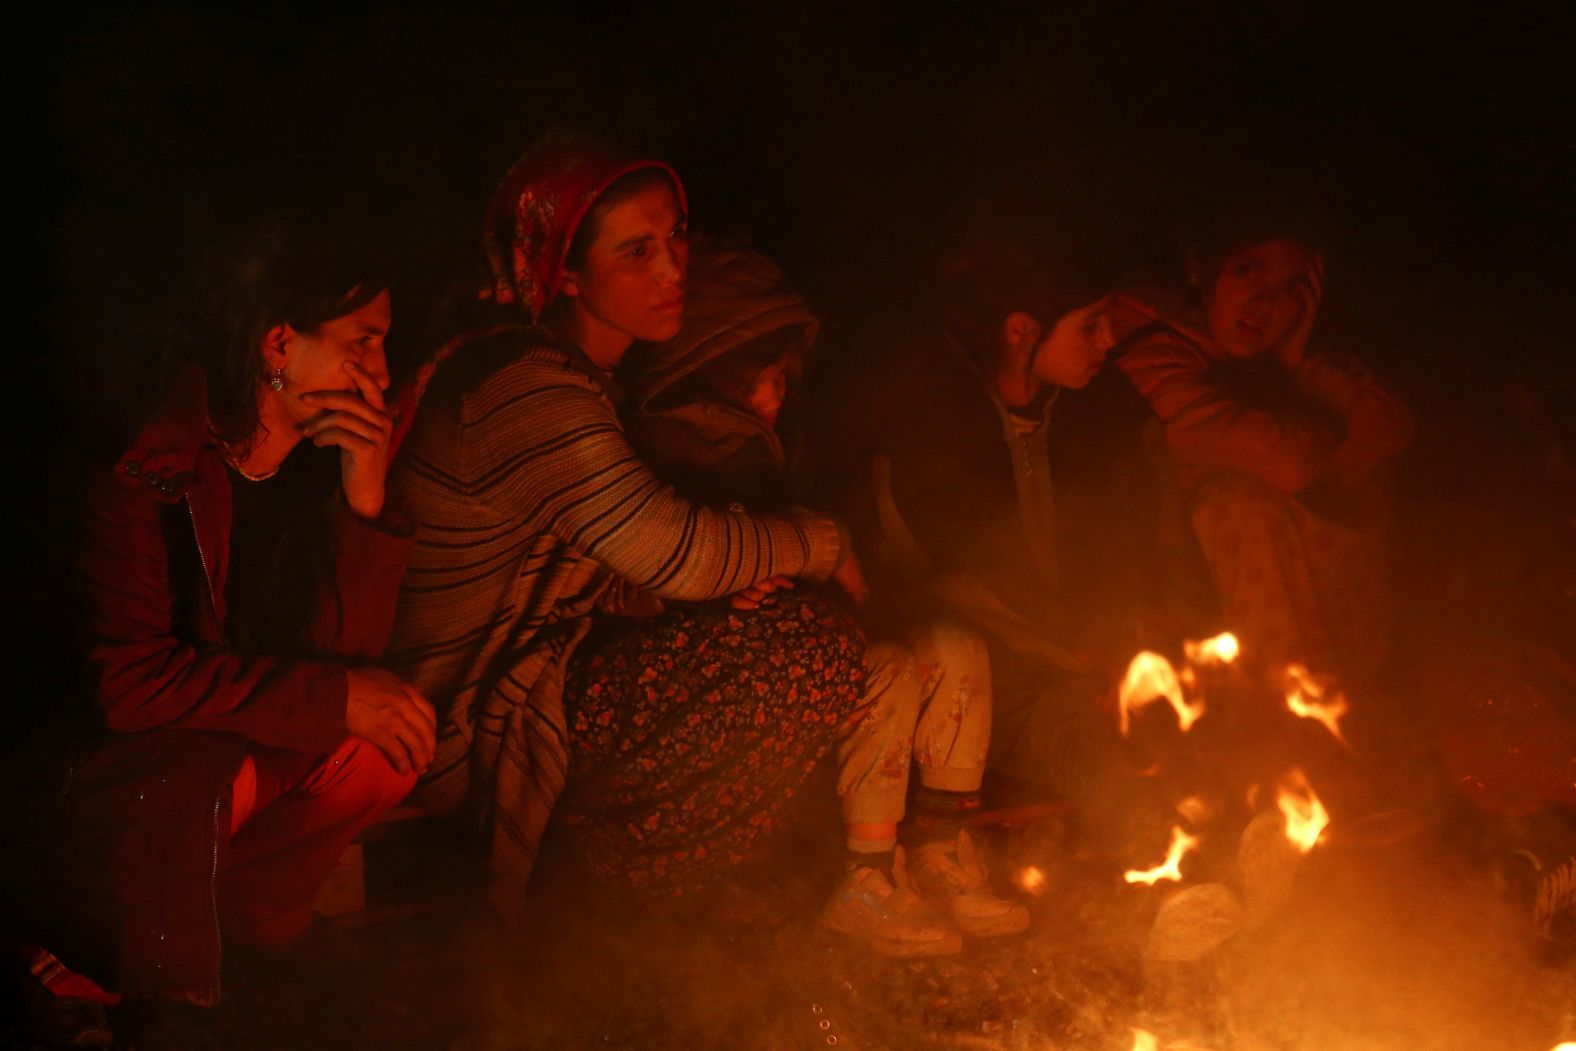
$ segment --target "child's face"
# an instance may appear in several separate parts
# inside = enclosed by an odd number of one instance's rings
[[[787,374],[788,362],[786,356],[763,369],[755,378],[747,400],[747,407],[754,415],[769,427],[775,427],[779,414],[787,393],[788,378]]]
[[[1045,334],[1036,347],[1031,363],[1034,374],[1043,382],[1071,389],[1080,389],[1088,385],[1097,374],[1112,343],[1109,321],[1106,314],[1108,299],[1102,299],[1063,315]]]
[[[1307,282],[1310,254],[1304,246],[1291,240],[1272,240],[1247,247],[1228,258],[1219,271],[1207,307],[1207,322],[1213,339],[1232,357],[1249,358],[1269,349],[1286,337],[1299,318],[1301,305],[1298,287]]]

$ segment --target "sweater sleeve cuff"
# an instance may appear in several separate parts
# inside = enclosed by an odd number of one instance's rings
[[[794,519],[807,536],[808,550],[805,567],[800,575],[805,579],[815,582],[822,582],[829,578],[840,562],[851,541],[847,528],[839,521],[826,514],[801,508],[794,511]]]

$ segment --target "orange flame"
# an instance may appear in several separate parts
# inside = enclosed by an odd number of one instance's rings
[[[1291,664],[1284,670],[1287,686],[1286,703],[1289,710],[1299,717],[1314,719],[1322,723],[1342,745],[1349,745],[1340,729],[1340,719],[1351,710],[1344,693],[1328,682],[1315,677],[1302,664]]]
[[[1184,656],[1188,662],[1201,665],[1232,664],[1240,653],[1239,641],[1233,633],[1226,632],[1202,641],[1184,641]]]
[[[1285,818],[1287,838],[1305,854],[1312,849],[1329,823],[1329,815],[1300,768],[1294,768],[1281,780],[1277,794],[1277,803]]]
[[[1159,699],[1167,700],[1176,713],[1180,729],[1185,733],[1204,713],[1204,704],[1202,700],[1191,703],[1184,699],[1182,685],[1175,670],[1165,657],[1149,651],[1140,651],[1131,661],[1119,691],[1119,730],[1125,737],[1129,732],[1132,713]]]
[[[1043,889],[1046,879],[1042,870],[1033,866],[1028,866],[1021,870],[1018,875],[1017,881],[1024,890],[1032,894],[1038,895]]]
[[[1156,1036],[1143,1029],[1134,1027],[1132,1031],[1134,1035],[1134,1040],[1132,1051],[1159,1051],[1159,1044]]]
[[[1179,866],[1184,856],[1198,845],[1200,840],[1184,831],[1180,826],[1173,826],[1171,840],[1166,859],[1159,865],[1147,870],[1129,870],[1124,873],[1124,880],[1128,883],[1144,883],[1151,886],[1162,879],[1179,881],[1183,878]]]

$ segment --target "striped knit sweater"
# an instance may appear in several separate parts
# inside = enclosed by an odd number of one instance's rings
[[[565,780],[568,758],[562,690],[565,664],[589,625],[589,617],[619,587],[634,586],[673,600],[699,600],[725,596],[771,574],[823,580],[840,558],[843,540],[833,519],[805,510],[781,518],[689,505],[655,477],[629,447],[618,419],[611,382],[577,350],[556,345],[545,331],[520,327],[493,333],[459,350],[434,376],[397,463],[395,481],[418,525],[417,540],[404,580],[387,664],[414,684],[439,710],[438,754],[417,792],[422,804],[434,812],[454,812],[469,803],[491,850],[493,904],[511,915],[521,899],[548,816]]]

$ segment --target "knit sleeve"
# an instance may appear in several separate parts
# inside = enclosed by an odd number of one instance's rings
[[[1307,357],[1296,372],[1295,380],[1307,396],[1339,415],[1345,424],[1346,435],[1334,458],[1334,467],[1361,473],[1369,471],[1395,456],[1410,444],[1415,431],[1414,417],[1402,398],[1384,385],[1358,360],[1349,356],[1322,352]]]
[[[505,518],[520,520],[584,552],[633,585],[669,599],[698,600],[728,595],[770,575],[782,575],[819,580],[828,577],[840,558],[843,544],[837,523],[822,513],[796,510],[781,516],[705,508],[685,501],[646,467],[629,445],[612,404],[592,379],[565,365],[551,349],[523,354],[473,391],[459,407],[457,477],[442,478],[444,484]],[[431,474],[440,467],[416,457],[411,469]]]
[[[1192,467],[1244,472],[1290,494],[1302,491],[1330,466],[1338,439],[1325,428],[1294,414],[1274,412],[1245,405],[1211,379],[1209,361],[1194,344],[1168,329],[1159,329],[1142,339],[1119,360],[1120,367],[1162,424],[1167,442],[1180,463]]]

